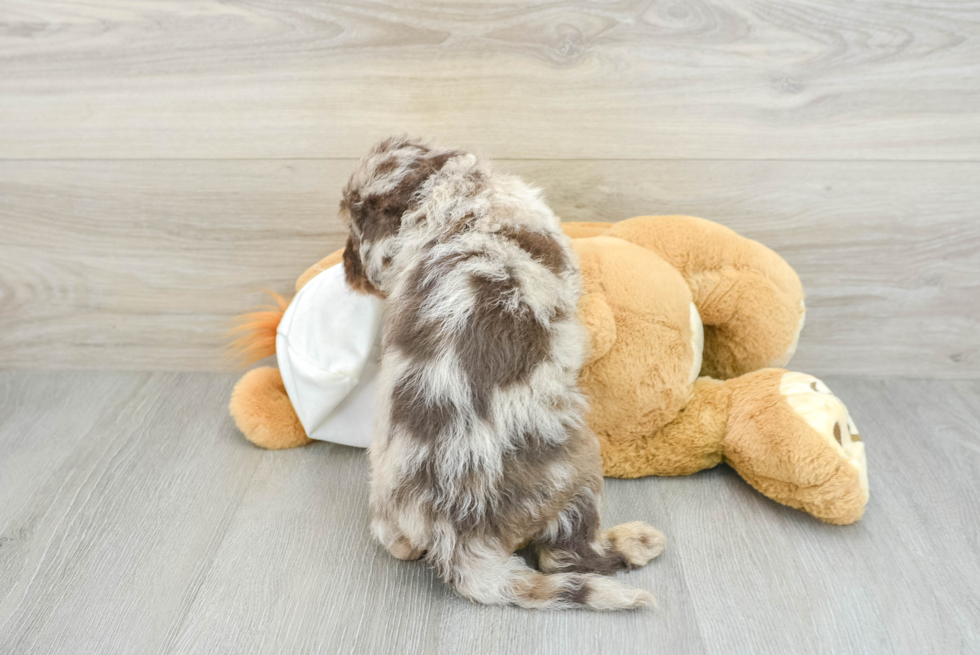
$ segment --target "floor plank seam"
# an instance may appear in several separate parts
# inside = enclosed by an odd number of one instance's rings
[[[178,619],[174,621],[164,637],[158,652],[159,655],[172,655],[177,644],[182,635],[188,618],[196,603],[197,599],[217,561],[219,552],[229,533],[229,529],[241,509],[245,497],[251,487],[253,481],[262,462],[262,458],[256,458],[247,483],[242,485],[242,489],[232,506],[223,518],[221,534],[210,550],[207,561],[195,583],[193,594],[187,601],[186,606]]]

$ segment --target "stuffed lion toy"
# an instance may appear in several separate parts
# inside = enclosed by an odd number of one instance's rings
[[[578,312],[591,337],[590,353],[579,382],[591,401],[588,422],[600,441],[605,475],[622,478],[687,475],[725,463],[763,495],[833,524],[849,524],[861,518],[869,496],[864,444],[845,406],[820,379],[784,369],[795,351],[805,314],[803,289],[794,270],[773,251],[718,224],[687,216],[643,216],[616,223],[564,223],[578,255],[584,281]],[[253,368],[235,385],[230,404],[231,415],[247,439],[265,449],[293,448],[319,440],[364,447],[370,444],[383,300],[354,293],[345,285],[339,250],[308,269],[296,282],[297,294],[290,303],[277,296],[277,306],[243,315],[234,347],[250,361],[277,354],[278,367]]]

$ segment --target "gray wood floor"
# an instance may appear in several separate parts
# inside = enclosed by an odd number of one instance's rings
[[[872,495],[865,519],[851,527],[828,526],[762,498],[725,467],[686,478],[608,482],[603,519],[606,524],[643,518],[668,535],[668,551],[648,567],[623,577],[657,595],[660,608],[625,614],[543,613],[473,605],[455,596],[423,566],[395,561],[370,540],[366,520],[367,466],[363,451],[325,444],[279,453],[259,451],[242,440],[223,409],[235,376],[209,373],[102,373],[0,372],[0,653],[572,653],[968,653],[980,650],[980,507],[980,382],[828,379],[857,416],[868,447]]]

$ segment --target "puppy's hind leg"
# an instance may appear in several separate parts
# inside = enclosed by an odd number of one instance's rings
[[[391,555],[398,559],[408,561],[412,561],[420,559],[424,554],[423,550],[412,545],[406,536],[402,535],[386,546]]]
[[[600,540],[607,551],[616,553],[629,564],[627,568],[638,568],[643,566],[663,552],[665,544],[665,537],[661,531],[640,521],[622,524],[609,529],[602,531]]]
[[[408,561],[420,559],[424,554],[424,550],[413,545],[410,541],[389,518],[380,516],[376,514],[373,518],[371,524],[372,531],[376,537],[395,558]]]
[[[660,531],[642,522],[622,524],[603,531],[599,529],[598,497],[590,490],[583,490],[535,542],[538,546],[539,566],[543,572],[580,572],[610,574],[620,570],[641,567],[663,551],[665,539]]]

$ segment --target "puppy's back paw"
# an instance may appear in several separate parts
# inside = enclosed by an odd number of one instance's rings
[[[665,537],[662,532],[642,522],[639,521],[618,525],[603,532],[603,538],[608,544],[608,548],[619,553],[628,564],[630,568],[637,568],[643,566],[663,552],[665,545]]]

